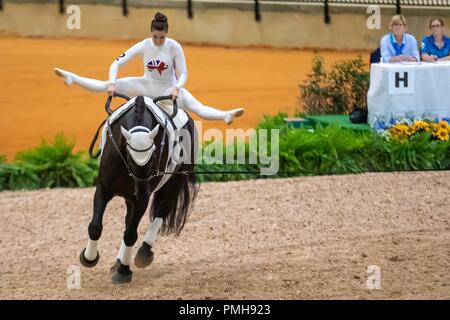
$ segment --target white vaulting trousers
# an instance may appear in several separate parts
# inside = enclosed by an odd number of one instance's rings
[[[116,80],[116,91],[121,94],[131,97],[143,95],[153,99],[159,96],[169,95],[171,94],[172,86],[163,85],[154,81],[150,81],[144,77],[127,77]],[[219,110],[202,104],[186,89],[182,88],[180,91],[177,101],[180,108],[188,112],[193,112],[197,114],[201,117],[207,120],[223,120],[227,116],[228,112]],[[107,91],[108,81],[104,81],[83,77],[70,72],[69,75],[71,78],[72,82],[86,89],[97,92],[103,92]]]

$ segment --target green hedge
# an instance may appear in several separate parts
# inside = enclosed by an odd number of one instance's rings
[[[0,190],[36,189],[41,188],[70,187],[88,187],[93,185],[98,169],[97,161],[89,159],[85,152],[74,153],[73,150],[75,143],[73,140],[60,134],[57,134],[52,144],[44,140],[39,147],[18,153],[14,163],[8,163],[4,162],[0,163]]]
[[[345,129],[335,125],[324,127],[318,126],[313,129],[304,127],[297,129],[291,127],[282,120],[288,115],[280,113],[273,117],[265,116],[256,129],[279,129],[279,173],[274,177],[282,177],[310,175],[336,174],[370,172],[385,172],[407,170],[450,169],[450,142],[442,142],[430,139],[430,135],[425,133],[416,135],[409,141],[400,141],[396,139],[391,139],[372,131],[356,131]],[[199,165],[196,170],[207,171],[229,171],[234,170],[259,172],[261,165]],[[201,181],[215,181],[238,180],[253,178],[269,178],[272,176],[260,176],[256,174],[231,174],[217,175],[200,175]]]
[[[299,101],[303,108],[308,114],[348,114],[353,110],[355,106],[363,109],[367,108],[366,103],[370,77],[367,66],[361,56],[354,59],[348,59],[335,63],[328,71],[325,67],[324,59],[320,56],[315,56],[312,63],[312,72],[308,74],[304,82],[299,85]]]
[[[355,131],[341,128],[336,125],[311,129],[305,128],[295,129],[286,124],[283,119],[288,115],[281,113],[271,117],[265,115],[257,129],[279,129],[279,173],[274,176],[264,176],[250,173],[198,174],[199,181],[222,181],[294,176],[394,171],[405,170],[450,169],[450,141],[444,142],[430,139],[430,135],[426,133],[415,134],[410,140],[402,141],[391,139],[371,131]],[[65,187],[85,187],[92,186],[98,170],[98,162],[88,158],[86,152],[73,153],[74,141],[58,134],[52,144],[44,141],[40,146],[34,149],[18,153],[14,163],[6,163],[0,155],[0,190],[8,190]],[[199,163],[196,167],[197,172],[206,172],[241,171],[260,172],[261,164],[236,164],[228,165]],[[238,145],[245,148],[246,160],[251,151],[249,145],[238,141],[234,144],[235,156]],[[230,146],[219,145],[225,155]],[[203,143],[204,147],[211,143]]]

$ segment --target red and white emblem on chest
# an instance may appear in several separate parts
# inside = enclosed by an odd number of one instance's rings
[[[158,71],[161,76],[162,74],[162,72],[168,68],[168,65],[164,62],[160,60],[150,60],[146,65],[148,70],[151,71],[156,70]]]

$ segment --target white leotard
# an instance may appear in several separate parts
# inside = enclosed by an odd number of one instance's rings
[[[69,83],[74,83],[89,90],[99,92],[105,92],[109,84],[116,83],[116,92],[132,97],[140,95],[143,95],[153,99],[159,96],[166,96],[171,94],[174,87],[179,87],[178,106],[183,110],[196,113],[201,117],[208,120],[217,120],[222,119],[226,121],[232,120],[234,115],[238,112],[242,113],[242,109],[236,109],[229,111],[224,111],[208,106],[204,105],[200,102],[187,90],[183,87],[187,80],[187,72],[186,63],[182,47],[178,42],[170,38],[166,38],[164,44],[160,46],[155,46],[151,38],[147,38],[137,43],[127,50],[112,63],[109,70],[109,80],[105,81],[84,77],[77,74],[59,69],[63,73],[65,78],[70,78]],[[128,77],[117,79],[119,68],[138,55],[142,57],[145,71],[144,75],[139,77]],[[161,103],[171,104],[169,101],[161,101]]]
[[[167,91],[163,89],[178,87],[180,90],[186,82],[187,78],[186,60],[181,45],[176,41],[170,38],[166,38],[164,44],[160,46],[156,46],[151,38],[147,38],[135,44],[120,56],[111,64],[109,72],[109,83],[116,83],[119,68],[125,64],[137,55],[141,55],[143,59],[143,63],[145,71],[144,76],[149,83],[149,85],[158,87],[159,91]]]

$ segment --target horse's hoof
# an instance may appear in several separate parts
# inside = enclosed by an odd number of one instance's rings
[[[112,283],[115,284],[122,284],[131,282],[132,278],[132,272],[129,267],[122,264],[118,260],[119,266],[113,273],[112,278]]]
[[[123,275],[117,272],[115,272],[112,277],[112,283],[115,284],[119,284],[130,283],[132,279],[132,274],[127,275]]]
[[[140,268],[144,268],[148,266],[152,263],[154,258],[154,254],[151,249],[151,246],[145,242],[143,242],[136,255],[134,260],[136,267]]]
[[[100,257],[98,251],[97,253],[97,257],[92,261],[86,259],[84,254],[86,249],[87,248],[83,249],[81,253],[79,258],[80,260],[80,262],[84,267],[91,268],[97,265],[98,262]]]
[[[116,261],[114,265],[110,268],[110,274],[114,274],[119,269],[121,262],[119,259],[116,259]]]

